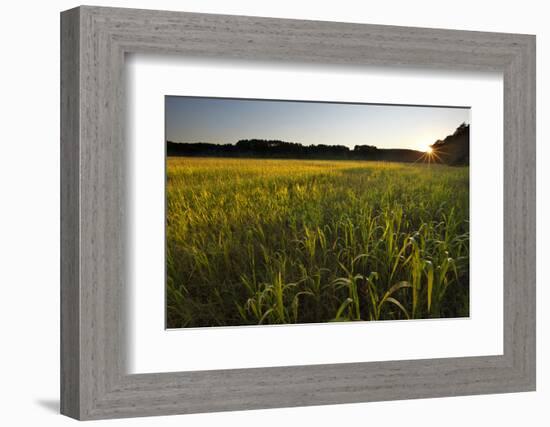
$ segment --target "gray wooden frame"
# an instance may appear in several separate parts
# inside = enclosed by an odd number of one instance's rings
[[[94,419],[329,404],[535,390],[535,36],[525,35],[385,26],[94,7],[84,6],[61,13],[61,413],[79,419]],[[127,273],[125,207],[124,60],[126,53],[167,53],[195,57],[237,58],[324,64],[412,66],[457,70],[490,70],[504,73],[504,355],[494,356],[244,369],[127,375],[125,368],[125,278]]]

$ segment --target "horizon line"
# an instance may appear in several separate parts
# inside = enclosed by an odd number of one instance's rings
[[[253,138],[239,139],[237,142],[242,141],[268,141],[289,143],[298,144],[304,147],[316,147],[320,146],[333,147],[342,147],[352,151],[357,147],[372,147],[378,150],[402,150],[422,152],[421,150],[416,150],[411,148],[391,147],[385,148],[381,148],[377,146],[365,144],[366,145],[355,145],[352,149],[348,146],[344,145],[313,144],[305,145],[301,143],[292,141],[278,140],[269,139]],[[208,144],[222,146],[236,146],[236,143],[228,143],[210,142],[202,141],[190,142],[166,140],[165,143],[182,144]]]

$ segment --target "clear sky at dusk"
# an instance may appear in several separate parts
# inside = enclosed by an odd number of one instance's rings
[[[343,145],[352,148],[356,145],[372,145],[382,148],[407,148],[424,151],[428,145],[452,133],[463,122],[470,123],[470,108],[402,106],[387,105],[257,100],[167,96],[165,100],[166,140],[180,142],[234,143],[241,139],[276,139],[308,145],[314,144]]]

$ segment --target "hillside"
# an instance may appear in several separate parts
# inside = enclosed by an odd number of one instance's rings
[[[454,131],[454,133],[441,140],[436,141],[431,147],[435,156],[438,157],[440,162],[452,165],[469,165],[470,126],[463,123]]]

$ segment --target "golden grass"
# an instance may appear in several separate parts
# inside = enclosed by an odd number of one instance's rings
[[[469,274],[468,169],[434,165],[349,161],[198,158],[169,158],[167,162],[167,322],[169,327],[219,326],[267,323],[301,323],[354,320],[372,320],[467,316],[469,312]]]

